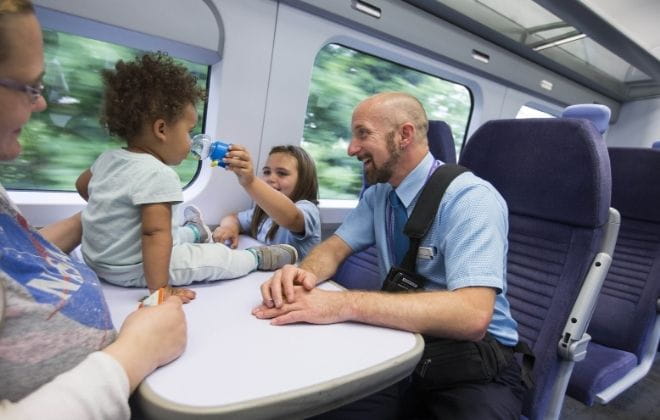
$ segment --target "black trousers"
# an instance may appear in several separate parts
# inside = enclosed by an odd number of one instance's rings
[[[415,388],[415,385],[410,377],[381,391],[359,400],[313,418],[315,420],[391,420],[464,419],[520,419],[525,388],[521,381],[521,369],[514,359],[491,383],[468,383],[446,390],[430,392],[421,392]]]

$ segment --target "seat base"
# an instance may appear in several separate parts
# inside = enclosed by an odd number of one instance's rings
[[[587,405],[592,406],[596,400],[596,395],[603,390],[623,377],[638,364],[638,358],[632,353],[607,347],[591,341],[588,346],[586,359],[575,364],[569,385],[567,391],[568,395],[582,402]]]

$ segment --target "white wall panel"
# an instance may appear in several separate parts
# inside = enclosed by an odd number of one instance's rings
[[[622,147],[650,147],[654,141],[660,140],[660,97],[655,99],[643,100],[631,102],[624,104],[620,112],[620,116],[616,124],[610,127],[607,137],[607,142],[608,146]]]

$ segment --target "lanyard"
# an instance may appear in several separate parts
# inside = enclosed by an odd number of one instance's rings
[[[392,204],[389,199],[389,194],[386,203],[385,209],[386,213],[386,228],[387,246],[390,258],[393,266],[395,260],[394,253],[394,248],[393,244],[394,240],[394,215],[392,209]],[[424,184],[425,184],[438,167],[444,163],[439,160],[435,160],[428,173],[425,180]],[[407,206],[403,205],[406,207],[406,215],[407,213]],[[423,185],[418,192],[422,190]]]

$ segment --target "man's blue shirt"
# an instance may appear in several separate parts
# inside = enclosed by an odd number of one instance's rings
[[[421,243],[416,264],[417,271],[428,279],[426,290],[453,290],[465,287],[483,286],[496,288],[497,292],[493,317],[487,330],[505,345],[513,346],[518,342],[517,324],[511,315],[506,293],[506,265],[508,222],[508,210],[503,198],[490,183],[470,173],[464,173],[457,177],[448,187],[442,199],[435,220]],[[368,188],[356,208],[349,213],[342,224],[335,233],[341,238],[356,252],[375,244],[378,250],[380,275],[383,280],[392,265],[393,257],[391,239],[392,218],[388,195],[393,187],[388,183],[380,183]],[[395,190],[410,215],[420,193],[434,166],[435,159],[429,152],[422,161],[402,182]]]

